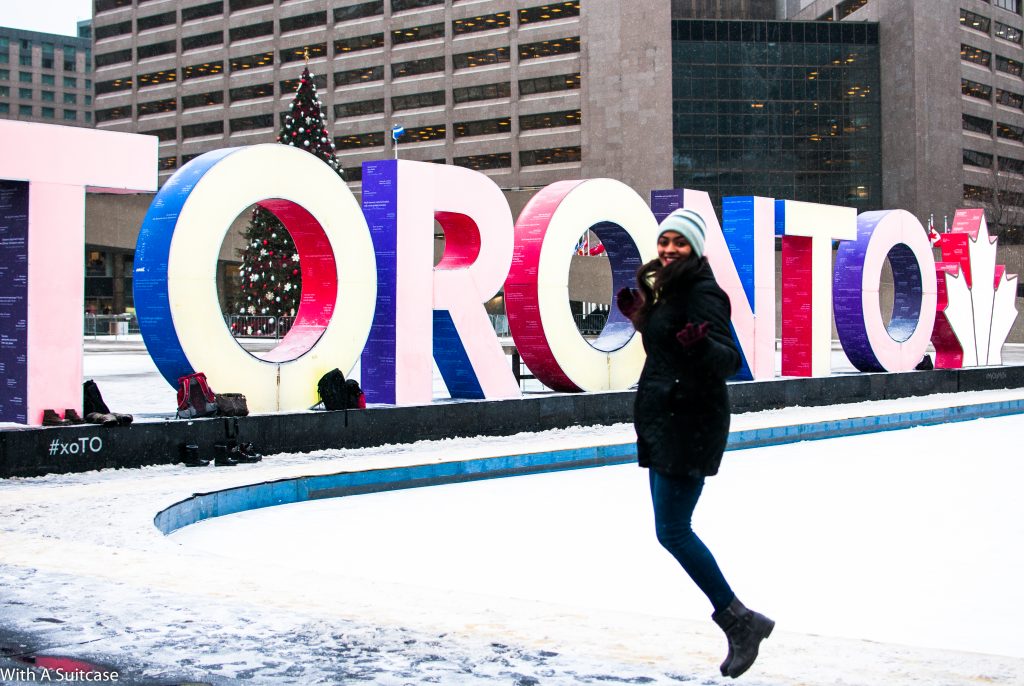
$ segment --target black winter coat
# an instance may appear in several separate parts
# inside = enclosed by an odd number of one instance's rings
[[[739,370],[741,359],[730,333],[730,303],[728,297],[718,285],[706,258],[701,258],[702,264],[689,281],[666,293],[652,307],[640,333],[647,356],[636,393],[634,421],[638,437],[637,450],[640,465],[669,476],[711,476],[718,472],[729,432],[730,407],[725,380]],[[710,323],[709,335],[689,349],[684,348],[675,337],[690,322],[698,324],[706,321]]]

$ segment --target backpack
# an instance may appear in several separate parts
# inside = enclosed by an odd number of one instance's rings
[[[322,376],[317,385],[318,394],[323,403],[326,410],[337,410],[346,409],[348,393],[346,389],[346,380],[343,374],[339,369],[335,368]]]
[[[104,401],[96,383],[91,379],[84,382],[83,387],[83,417],[93,413],[97,413],[105,415],[110,414],[110,410]]]
[[[217,414],[218,408],[216,402],[215,395],[210,388],[203,371],[179,377],[178,384],[177,398],[178,404],[177,417],[181,419],[188,419],[213,415]]]
[[[345,380],[345,400],[346,409],[365,409],[366,405],[365,396],[357,380],[351,379]]]

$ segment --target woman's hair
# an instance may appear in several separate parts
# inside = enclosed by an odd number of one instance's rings
[[[656,302],[662,298],[664,294],[675,290],[681,285],[691,280],[693,276],[707,259],[691,253],[687,258],[671,261],[668,265],[662,265],[659,259],[655,259],[641,266],[637,273],[637,284],[642,296],[642,303],[631,318],[635,327],[639,330],[643,328],[651,310]]]

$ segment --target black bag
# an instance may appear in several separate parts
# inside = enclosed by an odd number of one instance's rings
[[[247,401],[244,394],[236,393],[215,393],[215,400],[218,410],[218,415],[233,417],[247,416],[249,413],[247,406]]]
[[[346,409],[348,393],[346,389],[346,380],[343,374],[339,369],[335,368],[322,376],[318,383],[318,394],[326,410],[337,410]]]
[[[86,380],[83,385],[83,417],[93,413],[97,413],[105,415],[110,414],[110,410],[104,401],[96,383],[92,380]]]

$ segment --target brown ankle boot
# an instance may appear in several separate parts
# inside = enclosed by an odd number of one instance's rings
[[[42,424],[44,426],[63,426],[71,424],[71,422],[62,418],[52,409],[43,409]]]
[[[83,424],[85,421],[77,412],[75,409],[65,409],[64,417],[66,421],[70,422],[72,424]]]
[[[725,633],[729,643],[729,656],[721,667],[723,675],[736,678],[748,670],[757,658],[760,642],[769,637],[776,623],[761,614],[748,609],[735,597],[728,607],[713,614],[712,618]]]

